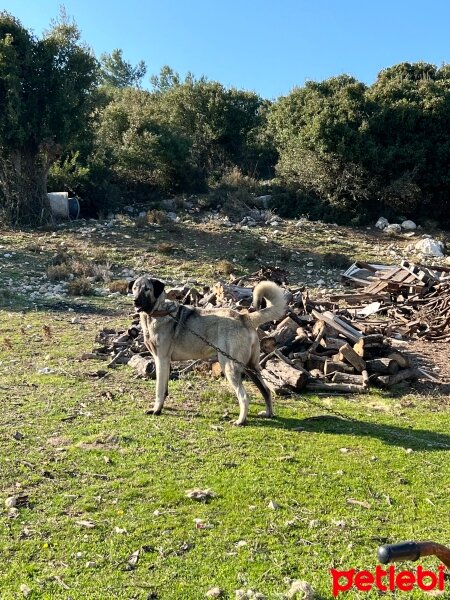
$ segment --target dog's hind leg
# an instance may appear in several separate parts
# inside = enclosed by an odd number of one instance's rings
[[[248,363],[248,370],[245,371],[251,380],[256,386],[262,395],[266,406],[266,410],[259,413],[259,416],[270,418],[274,416],[271,391],[267,386],[262,377],[259,362],[259,357],[260,351],[259,340],[255,337],[252,347],[252,352],[251,357]]]
[[[161,413],[165,399],[168,394],[168,384],[170,372],[170,360],[165,359],[161,359],[161,357],[155,356],[156,378],[156,391],[155,400],[153,408],[147,411],[146,413],[158,415]]]
[[[237,425],[241,425],[245,424],[247,418],[249,403],[248,397],[242,382],[242,372],[238,366],[230,360],[220,355],[219,356],[219,360],[223,373],[224,371],[225,376],[235,392],[239,403],[240,410],[238,420],[234,423]]]
[[[245,372],[253,383],[254,383],[262,395],[266,406],[266,410],[259,413],[258,412],[259,416],[270,418],[274,416],[273,408],[272,399],[271,393],[269,389],[258,372],[252,369],[253,370],[246,370]]]

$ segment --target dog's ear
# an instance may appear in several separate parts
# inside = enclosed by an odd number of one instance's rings
[[[158,280],[152,280],[153,289],[155,298],[158,298],[164,290],[165,285],[162,281]]]
[[[127,289],[127,293],[131,293],[132,291],[133,286],[136,280],[132,280],[128,282]]]

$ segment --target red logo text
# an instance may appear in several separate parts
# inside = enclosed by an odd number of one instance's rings
[[[337,597],[339,593],[355,588],[360,591],[370,591],[375,588],[381,591],[412,591],[415,587],[423,591],[444,590],[444,579],[445,565],[439,565],[436,573],[432,571],[423,569],[421,565],[414,571],[396,571],[394,566],[390,566],[384,569],[378,564],[374,572],[365,571],[331,569],[333,595]]]

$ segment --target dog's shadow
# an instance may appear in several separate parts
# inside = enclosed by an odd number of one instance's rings
[[[416,451],[450,451],[450,435],[423,429],[410,429],[397,426],[357,420],[351,421],[331,415],[322,415],[300,419],[289,417],[276,416],[269,419],[255,415],[249,414],[245,428],[259,428],[263,427],[290,430],[293,434],[310,433],[324,433],[332,435],[348,435],[358,437],[362,436],[376,438],[387,444],[404,448],[410,448]],[[187,411],[182,407],[169,405],[163,409],[166,416],[186,417],[205,420],[210,419],[212,415],[206,415],[194,409]],[[233,413],[229,412],[221,421],[222,425],[233,426]]]
[[[264,419],[252,418],[250,422],[252,426],[261,427],[271,427],[291,430],[294,434],[303,432],[336,434],[358,436],[365,436],[379,439],[387,444],[415,450],[430,451],[437,451],[450,450],[450,435],[422,429],[412,429],[360,420],[351,421],[331,415],[320,415],[302,419],[278,417],[271,419]]]

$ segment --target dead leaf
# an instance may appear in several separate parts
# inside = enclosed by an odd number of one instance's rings
[[[347,503],[349,504],[361,506],[367,509],[369,509],[371,508],[371,504],[365,501],[361,501],[351,498],[347,498]]]
[[[117,527],[117,525],[114,529],[114,533],[119,534],[126,534],[127,532],[127,530],[123,528]]]
[[[5,348],[5,349],[10,350],[14,349],[11,341],[9,338],[4,338],[3,340],[3,344]]]
[[[53,336],[52,335],[51,329],[49,325],[45,325],[42,327],[43,335],[43,336],[46,341],[50,341],[51,340]]]
[[[127,570],[133,570],[136,566],[139,560],[140,550],[138,549],[129,556],[127,563]]]
[[[82,527],[89,528],[93,528],[95,527],[95,523],[89,520],[78,520],[80,521],[76,521],[76,524]]]

